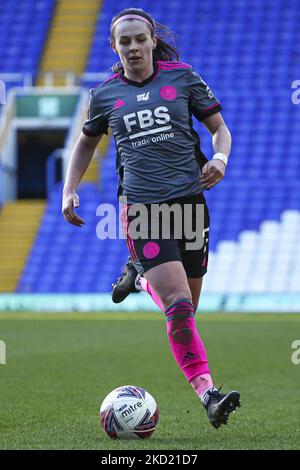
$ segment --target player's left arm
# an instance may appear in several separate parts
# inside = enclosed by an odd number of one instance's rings
[[[220,112],[218,112],[202,120],[202,122],[211,134],[214,153],[213,159],[207,162],[202,169],[202,174],[200,178],[201,184],[206,187],[208,190],[224,178],[227,161],[231,150],[231,135],[229,130],[224,121]]]

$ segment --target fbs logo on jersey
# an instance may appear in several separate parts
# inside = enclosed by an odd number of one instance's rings
[[[147,109],[141,110],[136,113],[131,113],[122,117],[126,126],[127,132],[132,132],[132,128],[138,124],[139,130],[144,130],[149,127],[152,127],[155,123],[159,125],[164,125],[170,122],[171,119],[168,108],[163,106],[159,106],[153,110]],[[147,132],[152,134],[157,131],[169,130],[173,126],[168,126],[164,128],[154,129]],[[137,135],[136,133],[133,137],[131,134],[130,139]],[[147,135],[144,132],[143,135]]]
[[[137,102],[144,101],[148,101],[149,99],[149,92],[145,93],[137,95]]]

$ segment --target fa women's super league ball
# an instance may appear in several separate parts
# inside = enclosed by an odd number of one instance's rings
[[[109,437],[113,439],[130,439],[134,438],[147,439],[152,435],[156,428],[158,420],[159,414],[155,399],[144,389],[133,385],[118,387],[107,395],[102,404],[100,410],[100,424],[102,428]]]

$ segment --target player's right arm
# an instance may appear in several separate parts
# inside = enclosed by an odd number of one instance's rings
[[[79,226],[85,223],[76,213],[74,209],[79,206],[79,198],[76,192],[77,187],[88,167],[98,144],[103,134],[93,137],[87,136],[82,131],[75,145],[71,154],[68,166],[66,178],[63,191],[62,208],[62,213],[66,221],[67,221],[74,225]]]

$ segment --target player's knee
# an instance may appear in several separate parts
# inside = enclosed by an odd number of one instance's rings
[[[192,298],[190,290],[178,289],[173,288],[175,289],[170,289],[168,290],[163,294],[161,299],[163,303],[166,307],[167,308],[172,305],[176,302],[181,299],[189,300],[192,304]]]

